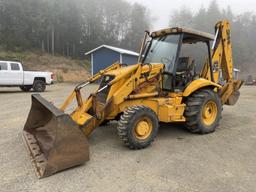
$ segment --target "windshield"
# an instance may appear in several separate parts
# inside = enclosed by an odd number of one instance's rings
[[[177,54],[180,35],[172,35],[174,34],[170,35],[159,37],[152,39],[151,43],[150,43],[148,48],[146,48],[146,53],[143,55],[145,56],[143,60],[144,63],[161,63],[165,64],[165,71],[172,72],[175,62]]]

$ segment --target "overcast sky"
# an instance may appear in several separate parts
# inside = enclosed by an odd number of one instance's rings
[[[153,24],[154,29],[164,28],[168,25],[168,21],[172,11],[181,7],[184,6],[191,9],[193,11],[197,11],[201,6],[207,7],[207,6],[211,0],[183,0],[179,1],[169,0],[126,0],[133,3],[136,2],[140,3],[148,7],[151,12],[153,17],[157,19]],[[241,13],[246,11],[250,11],[255,12],[256,8],[256,0],[217,0],[218,4],[219,4],[220,8],[224,8],[230,5],[232,9],[235,13]]]

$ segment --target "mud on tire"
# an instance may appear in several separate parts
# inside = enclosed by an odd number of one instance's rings
[[[120,139],[124,142],[125,146],[129,147],[131,149],[141,149],[145,148],[151,144],[154,140],[157,135],[159,125],[157,116],[153,110],[145,106],[133,106],[128,108],[127,108],[122,115],[118,123],[117,129]],[[147,127],[147,123],[148,124],[150,132],[145,132],[145,137],[143,137],[143,134],[138,133],[138,126],[141,126],[143,132],[143,126]]]
[[[195,133],[202,134],[206,134],[214,132],[218,126],[221,118],[222,106],[221,101],[218,95],[213,90],[209,89],[203,89],[196,92],[187,98],[186,103],[187,106],[185,111],[186,125],[187,129],[192,132]],[[204,114],[206,113],[213,113],[214,110],[215,116],[214,114],[211,120],[211,115],[207,115],[209,116],[209,120],[207,120],[208,116]],[[213,107],[214,106],[212,110],[210,106],[208,110],[207,107],[210,103]]]

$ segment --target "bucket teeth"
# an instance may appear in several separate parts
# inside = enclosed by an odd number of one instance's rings
[[[32,159],[32,162],[35,168],[37,176],[40,178],[43,174],[44,173],[44,169],[46,166],[47,159],[46,159],[41,151],[39,146],[35,138],[32,134],[29,133],[24,131],[24,135],[23,135],[26,142],[26,145],[28,149]]]

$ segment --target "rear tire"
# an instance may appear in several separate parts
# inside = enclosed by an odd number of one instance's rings
[[[46,85],[44,81],[42,80],[35,80],[33,86],[33,90],[36,92],[44,92],[46,88]]]
[[[189,131],[194,132],[192,133],[206,134],[214,132],[218,126],[221,118],[222,106],[221,101],[218,95],[213,91],[209,89],[203,89],[196,92],[187,98],[186,105],[187,106],[185,112],[186,121],[186,125]]]
[[[20,86],[20,89],[25,92],[29,92],[32,88],[32,86],[31,86],[25,85],[27,86]]]
[[[157,116],[153,110],[145,106],[133,106],[125,110],[120,119],[117,128],[120,139],[124,142],[125,146],[129,147],[131,149],[142,149],[148,147],[154,140],[157,135],[159,125]]]

